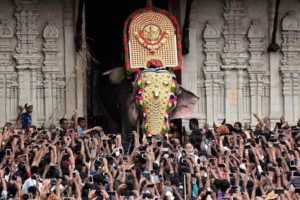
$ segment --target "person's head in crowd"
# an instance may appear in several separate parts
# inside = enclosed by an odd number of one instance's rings
[[[79,126],[84,129],[86,128],[86,119],[83,117],[78,117],[77,123],[78,125]]]
[[[228,129],[227,125],[223,124],[225,125],[220,125],[217,130],[219,134],[228,134],[229,132],[229,127]]]
[[[27,102],[24,107],[26,112],[28,113],[32,113],[33,109],[33,107],[32,103],[28,102]]]
[[[193,118],[189,120],[189,126],[190,130],[194,130],[193,131],[199,128],[199,124],[198,119],[194,118]]]
[[[235,130],[239,132],[242,130],[242,124],[239,122],[235,122],[234,125]]]
[[[66,130],[69,128],[69,121],[65,118],[61,118],[59,121],[60,127],[61,129]]]

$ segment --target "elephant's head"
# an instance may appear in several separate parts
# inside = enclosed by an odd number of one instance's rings
[[[175,94],[176,90],[176,76],[170,72],[164,69],[150,69],[142,71],[138,76],[136,80],[137,92],[136,98],[138,106],[143,114],[143,121],[144,129],[146,134],[157,134],[161,133],[162,134],[167,132],[169,128],[169,119],[171,111],[176,105],[177,97]]]
[[[152,69],[150,68],[139,73],[134,83],[134,88],[131,94],[123,93],[123,99],[127,101],[128,112],[128,116],[130,124],[135,127],[139,120],[138,117],[142,116],[145,133],[158,134],[163,134],[167,132],[169,128],[169,120],[172,119],[187,118],[192,117],[194,108],[199,99],[200,98],[177,83],[176,77],[173,73],[163,69]],[[123,68],[117,68],[106,73],[109,77],[112,83],[118,84],[124,77],[125,72]]]

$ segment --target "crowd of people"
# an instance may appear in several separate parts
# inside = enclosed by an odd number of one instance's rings
[[[172,200],[176,199],[209,200],[230,200],[281,199],[292,200],[300,199],[300,122],[295,126],[290,126],[287,121],[281,120],[271,130],[268,118],[262,119],[255,115],[259,122],[253,131],[250,125],[237,122],[233,125],[224,123],[210,127],[207,123],[200,128],[197,119],[191,119],[189,124],[191,133],[178,130],[172,122],[170,133],[164,136],[138,134],[134,130],[130,149],[123,148],[121,133],[109,133],[99,126],[87,130],[85,118],[74,116],[72,120],[62,118],[57,127],[39,129],[31,124],[32,104],[25,104],[25,111],[19,116],[22,127],[10,123],[6,123],[0,136],[0,187],[1,199],[41,199],[112,200],[135,199]]]

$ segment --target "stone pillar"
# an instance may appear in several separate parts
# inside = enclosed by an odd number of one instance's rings
[[[40,64],[41,56],[38,49],[36,39],[39,34],[37,25],[37,21],[39,14],[35,11],[37,10],[38,0],[32,1],[15,0],[16,8],[15,14],[17,21],[16,31],[17,41],[16,53],[14,56],[17,65],[16,68],[18,72],[19,98],[19,104],[24,106],[25,102],[32,101],[34,108],[36,105],[36,74],[39,67],[40,69]],[[33,110],[33,124],[37,123],[36,122],[36,109]]]
[[[75,53],[76,55],[75,47],[75,43],[74,41],[75,35],[74,18],[75,20],[74,11],[75,6],[74,4],[74,0],[63,0],[64,12],[64,42],[65,50],[64,55],[65,65],[66,87],[66,91],[65,91],[67,99],[66,110],[66,115],[67,117],[71,117],[73,115],[77,100],[76,93],[76,82]]]
[[[257,122],[256,118],[254,117],[252,113],[256,113],[256,114],[261,117],[265,117],[261,114],[263,114],[262,109],[265,106],[270,106],[267,104],[263,104],[262,100],[263,96],[263,87],[262,76],[266,74],[266,70],[264,67],[264,63],[262,57],[263,51],[263,46],[262,42],[264,38],[264,33],[261,24],[260,20],[256,19],[255,18],[252,22],[250,27],[248,31],[248,38],[250,42],[250,46],[249,50],[250,56],[249,63],[250,67],[248,69],[249,77],[250,77],[251,111],[251,124],[254,126]]]
[[[243,26],[243,18],[245,17],[244,6],[244,0],[224,0],[225,5],[224,16],[225,20],[225,24],[223,34],[225,41],[224,52],[222,55],[222,60],[223,62],[222,69],[226,70],[225,75],[225,88],[226,92],[225,96],[226,108],[226,121],[230,123],[234,123],[236,121],[243,121],[242,114],[238,114],[238,112],[243,112],[243,102],[242,89],[244,86],[243,79],[242,81],[243,72],[238,72],[245,70],[247,67],[246,63],[248,58],[248,56],[245,50],[244,39],[246,34],[246,30]],[[238,95],[242,95],[238,98]]]
[[[12,29],[9,24],[7,19],[1,19],[0,22],[0,74],[1,78],[0,89],[0,110],[3,110],[0,114],[0,123],[3,124],[7,121],[10,120],[10,115],[15,113],[10,113],[9,105],[10,101],[6,99],[10,97],[10,89],[11,85],[10,83],[10,79],[14,73],[14,67],[12,61],[12,55],[13,47],[12,49],[13,44],[12,43],[13,33]]]
[[[273,98],[270,98],[270,118],[271,126],[274,126],[276,122],[278,122],[283,114],[283,107],[282,88],[281,90],[282,86],[280,79],[280,52],[269,52],[269,63],[270,69],[269,67],[270,75],[270,96]],[[269,34],[270,32],[269,38],[272,38],[273,26],[273,20],[274,16],[275,4],[276,0],[269,0]],[[280,30],[278,27],[277,32],[277,36],[276,40],[277,42],[280,38]]]
[[[300,117],[300,104],[299,106],[300,102],[300,74],[300,70],[297,72],[295,72],[291,75],[293,75],[293,96],[294,106],[293,110],[294,108],[294,114],[295,112],[294,116],[293,121],[294,122],[296,123]]]
[[[291,10],[285,17],[282,21],[282,35],[283,39],[282,48],[283,55],[281,68],[283,85],[284,109],[285,119],[291,123],[296,123],[300,115],[299,106],[299,80],[300,68],[299,70],[300,62],[299,58],[300,54],[300,19],[296,17],[296,13]]]
[[[211,126],[213,122],[217,122],[218,118],[217,117],[220,110],[220,106],[221,101],[219,99],[221,97],[218,85],[220,82],[221,73],[220,71],[219,54],[220,49],[219,44],[220,32],[213,21],[208,21],[204,30],[203,37],[205,42],[204,46],[204,50],[206,57],[204,64],[205,83],[206,93],[206,103],[207,117],[207,121]]]
[[[42,70],[44,75],[44,83],[45,91],[44,89],[45,99],[45,119],[47,126],[51,123],[56,123],[58,119],[64,117],[65,107],[66,104],[64,99],[58,98],[61,100],[57,101],[57,97],[62,95],[57,93],[57,88],[63,87],[63,93],[65,84],[64,81],[64,75],[61,71],[57,61],[58,47],[57,43],[59,36],[59,32],[55,25],[53,21],[49,21],[45,28],[43,32],[43,36],[45,41],[43,51],[45,57]],[[61,81],[61,77],[63,80],[62,85],[56,85]]]
[[[243,119],[244,110],[246,110],[247,102],[247,92],[245,87],[244,89],[244,71],[242,70],[238,70],[237,73],[237,104],[238,108],[237,109],[237,113],[238,121],[243,122],[244,118]],[[243,92],[243,88],[244,90],[246,92]]]

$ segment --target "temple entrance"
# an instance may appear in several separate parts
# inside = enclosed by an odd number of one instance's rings
[[[124,99],[120,98],[120,93],[130,89],[130,82],[124,80],[122,84],[114,85],[110,83],[107,76],[101,75],[105,72],[113,68],[122,67],[124,63],[123,54],[123,25],[126,19],[133,11],[146,6],[146,1],[136,0],[124,0],[120,1],[109,1],[105,3],[105,6],[101,6],[95,1],[86,1],[86,38],[89,52],[88,53],[89,60],[88,65],[88,93],[87,91],[88,101],[87,105],[88,113],[88,121],[91,126],[99,124],[111,132],[126,132],[126,128],[122,122],[122,109],[124,109]],[[160,8],[168,10],[169,6],[169,0],[154,0],[153,5]],[[120,11],[116,12],[116,6],[121,7]]]

